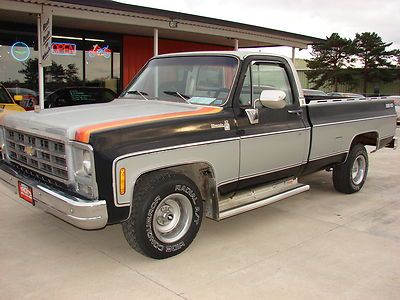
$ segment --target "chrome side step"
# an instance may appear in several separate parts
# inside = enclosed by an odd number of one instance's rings
[[[311,186],[297,183],[297,179],[291,179],[293,180],[289,186],[286,181],[281,183],[277,185],[271,189],[277,189],[276,186],[280,185],[279,192],[269,196],[263,198],[259,200],[255,200],[254,197],[257,192],[256,191],[252,191],[253,198],[252,202],[237,206],[225,209],[226,210],[220,210],[218,220],[222,220],[238,214],[239,214],[262,207],[269,204],[276,202],[295,195],[309,190]],[[250,198],[247,196],[243,195],[239,195],[232,198],[222,200],[225,202],[229,202],[233,203],[238,201],[234,198]],[[286,190],[282,187],[287,186]],[[223,206],[227,207],[226,203]]]

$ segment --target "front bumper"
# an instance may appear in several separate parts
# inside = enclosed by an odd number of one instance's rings
[[[20,174],[9,165],[3,162],[0,162],[0,182],[4,182],[4,184],[17,193],[18,181],[20,181],[32,187],[35,206],[81,229],[99,229],[107,225],[108,216],[106,204],[106,200],[87,200],[76,197],[59,190],[51,187]]]

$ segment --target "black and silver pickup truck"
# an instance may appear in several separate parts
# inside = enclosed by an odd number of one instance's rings
[[[368,157],[365,145],[396,148],[396,115],[393,101],[383,98],[305,99],[295,70],[290,60],[282,56],[242,52],[198,52],[163,55],[152,58],[135,78],[119,98],[109,103],[51,109],[7,116],[1,120],[1,150],[0,177],[4,183],[14,189],[22,199],[82,229],[98,229],[111,224],[122,223],[122,229],[129,244],[142,254],[159,259],[175,255],[186,249],[196,236],[204,215],[218,221],[306,191],[310,186],[297,182],[300,176],[325,169],[333,169],[333,181],[335,189],[343,193],[355,193],[364,186],[368,170]]]

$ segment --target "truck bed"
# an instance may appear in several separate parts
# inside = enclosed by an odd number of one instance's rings
[[[345,159],[351,145],[356,137],[361,136],[363,143],[367,145],[376,145],[377,149],[381,148],[388,144],[392,139],[396,125],[395,121],[396,117],[392,101],[386,97],[362,98],[324,98],[318,97],[319,99],[314,98],[306,105],[308,122],[312,130],[309,157],[309,163],[326,158]],[[393,119],[393,121],[388,122],[388,119]]]

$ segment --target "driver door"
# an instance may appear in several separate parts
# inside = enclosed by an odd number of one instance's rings
[[[282,62],[253,61],[248,67],[239,98],[242,113],[238,118],[238,129],[240,137],[240,154],[239,189],[250,186],[274,181],[292,176],[297,176],[300,172],[302,167],[307,161],[308,149],[310,140],[310,131],[305,124],[297,93],[294,93],[288,72],[288,68]],[[279,109],[272,109],[263,106],[259,100],[260,95],[263,90],[280,90],[285,92],[286,107]],[[252,113],[258,115],[257,122],[250,122]]]

